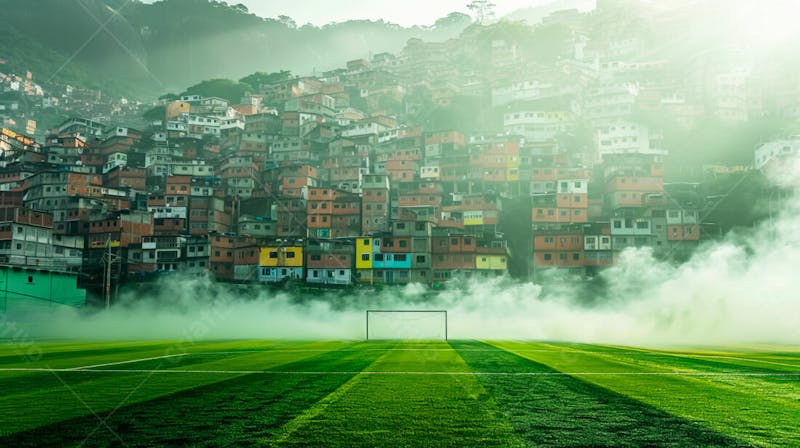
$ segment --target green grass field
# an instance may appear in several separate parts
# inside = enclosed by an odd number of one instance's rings
[[[530,342],[312,342],[237,341],[233,342],[43,343],[23,346],[11,343],[0,345],[0,446],[330,446],[800,446],[800,347],[745,347],[684,351],[656,351],[628,347]]]

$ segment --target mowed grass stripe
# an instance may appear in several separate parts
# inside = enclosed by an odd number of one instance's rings
[[[0,346],[0,368],[25,367],[60,368],[76,368],[89,366],[100,363],[122,362],[161,356],[212,351],[240,351],[294,349],[300,349],[304,346],[309,349],[314,349],[314,343],[249,341],[213,341],[207,342],[185,341],[149,342],[75,342],[71,343],[33,342],[21,344],[8,343]],[[331,343],[326,343],[324,348],[328,348]]]
[[[114,362],[160,356],[179,352],[166,353],[175,344],[165,343],[152,343],[142,344],[78,343],[71,348],[64,346],[54,347],[48,344],[37,344],[19,347],[15,350],[11,347],[6,348],[6,354],[0,357],[0,367],[37,367],[70,368],[93,364],[98,360],[105,362]]]
[[[745,446],[745,443],[625,396],[571,376],[559,375],[521,376],[487,375],[477,377],[493,397],[518,434],[528,446],[676,446]],[[450,342],[474,371],[553,373],[553,368],[498,348],[494,352],[482,353],[471,352],[470,349],[492,347],[480,342]]]
[[[86,416],[11,435],[0,440],[0,446],[78,445],[96,428],[95,434],[82,446],[105,446],[118,443],[112,432],[122,435],[126,446],[182,445],[189,446],[246,446],[263,443],[272,439],[281,426],[348,381],[350,377],[338,375],[258,375],[226,376],[220,381],[121,408],[110,416],[102,414],[111,430],[98,426],[96,419]],[[302,369],[310,363],[329,370],[361,370],[381,355],[377,352],[350,351],[342,353],[332,351],[324,354],[312,354],[310,358],[287,364],[286,369]],[[187,378],[176,374],[176,378]]]
[[[282,444],[300,428],[305,425],[325,411],[330,404],[337,400],[350,390],[356,382],[360,380],[360,376],[354,375],[346,382],[313,405],[305,410],[299,415],[282,426],[274,438],[274,444]],[[389,354],[386,350],[383,354],[373,361],[371,365],[373,365]],[[370,365],[364,368],[369,369]]]
[[[760,400],[767,400],[780,407],[785,406],[789,409],[797,409],[800,403],[800,369],[778,363],[755,363],[744,357],[748,355],[716,357],[711,359],[705,354],[650,351],[646,349],[588,345],[584,344],[555,344],[556,348],[562,345],[562,356],[558,357],[558,362],[567,357],[583,358],[581,363],[591,369],[606,369],[610,366],[615,369],[624,370],[633,373],[644,370],[648,371],[685,372],[685,378],[694,377],[700,380],[706,380],[705,386],[735,393],[752,393]]]
[[[120,406],[133,404],[184,390],[232,379],[232,374],[163,375],[144,373],[123,373],[76,371],[72,372],[43,372],[24,376],[0,374],[0,382],[11,389],[4,389],[0,399],[0,435],[5,435],[91,414],[108,412]],[[229,368],[238,362],[248,367],[256,365],[261,369],[273,368],[321,355],[316,352],[288,352],[249,354],[240,358],[232,356],[227,360],[216,360],[211,363],[199,364],[193,367],[220,368],[220,362],[225,362],[224,367]],[[34,412],[20,412],[20,409],[27,409],[31,403],[35,403]],[[331,350],[342,347],[342,343],[331,343]],[[160,368],[166,369],[171,366],[165,362]],[[325,344],[314,344],[318,349]]]
[[[661,376],[638,375],[575,375],[576,377],[686,419],[693,421],[751,444],[766,446],[800,446],[800,395],[798,391],[798,378],[794,376],[757,377],[681,375]],[[634,372],[657,371],[701,371],[709,366],[706,360],[697,360],[696,369],[689,369],[686,358],[679,359],[681,367],[644,360],[648,356],[610,356],[608,347],[597,347],[600,353],[594,354],[590,345],[581,348],[552,346],[552,351],[526,352],[520,350],[519,355],[559,370],[568,371],[621,371]],[[519,348],[540,347],[538,343],[505,342],[492,344],[513,352]],[[743,370],[753,367],[739,367]]]
[[[434,375],[397,375],[365,374],[353,379],[346,389],[332,397],[321,410],[303,419],[302,424],[292,428],[290,436],[275,446],[339,446],[348,447],[371,446],[482,446],[500,446],[505,447],[524,446],[487,392],[473,375],[465,375],[469,370],[463,359],[444,342],[429,344],[429,351],[390,351],[366,369],[367,372],[453,372]]]
[[[731,372],[740,371],[769,373],[773,371],[788,372],[800,372],[800,359],[785,358],[773,359],[767,354],[736,352],[681,351],[669,350],[653,350],[633,347],[581,344],[550,344],[557,350],[585,351],[594,355],[606,355],[618,360],[625,360],[632,363],[647,363],[692,370],[699,369],[716,372]]]
[[[193,379],[177,380],[179,388],[183,382],[187,387],[193,384],[205,384],[209,379],[220,380],[248,373],[252,369],[264,370],[280,368],[287,363],[324,353],[320,348],[312,352],[298,352],[266,351],[257,353],[225,354],[190,354],[180,357],[147,361],[82,370],[63,370],[32,372],[0,372],[0,391],[4,391],[0,396],[0,422],[3,417],[3,404],[37,395],[46,397],[50,394],[65,395],[69,398],[71,394],[65,384],[82,395],[83,389],[95,389],[100,391],[107,387],[112,394],[137,385],[150,374],[160,377],[169,372],[190,371],[199,376],[199,382]],[[230,371],[231,365],[237,365],[237,371]],[[121,382],[127,383],[124,387],[116,387]],[[175,391],[168,388],[167,393]]]
[[[328,343],[305,343],[301,345],[278,346],[274,350],[267,347],[259,351],[246,350],[227,352],[223,354],[196,354],[186,350],[184,356],[139,361],[151,351],[139,352],[124,352],[131,357],[126,363],[93,368],[94,372],[83,374],[74,374],[68,371],[18,372],[0,371],[0,418],[2,418],[2,406],[4,402],[16,400],[15,396],[20,395],[29,396],[38,392],[44,395],[51,393],[68,392],[64,383],[80,391],[80,384],[90,382],[97,386],[103,384],[99,382],[105,377],[110,378],[112,392],[116,381],[136,381],[131,377],[110,376],[108,370],[147,370],[151,369],[164,370],[173,369],[226,370],[232,365],[237,365],[242,370],[270,368],[346,346],[346,343],[332,342]],[[228,343],[208,344],[204,343],[193,346],[181,347],[173,343],[165,347],[176,349],[201,351],[217,348],[228,349],[241,347],[240,343]],[[105,356],[88,359],[92,363],[101,364],[108,358]],[[294,351],[292,349],[306,345],[308,351]],[[69,363],[69,369],[86,366],[82,363],[77,366],[73,363]],[[130,372],[129,375],[149,372]],[[283,351],[288,346],[292,351]],[[80,354],[81,361],[86,359]],[[48,367],[34,367],[48,369]]]

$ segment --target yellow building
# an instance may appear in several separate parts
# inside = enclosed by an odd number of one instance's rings
[[[373,245],[373,238],[356,238],[356,269],[361,270],[367,270],[372,269],[373,253],[372,249]]]
[[[355,252],[356,278],[357,282],[366,283],[373,283],[373,259],[374,261],[373,244],[380,242],[368,237],[367,237],[356,238]]]
[[[507,255],[498,255],[478,254],[476,258],[476,268],[479,270],[507,270]]]
[[[474,210],[472,211],[465,211],[463,214],[463,222],[465,226],[475,226],[484,225],[484,218],[482,210]]]
[[[507,159],[506,174],[506,180],[509,182],[515,182],[519,181],[519,173],[520,161],[518,155],[512,155]]]
[[[166,105],[166,120],[168,121],[176,119],[183,113],[190,113],[190,105],[188,102],[180,101],[174,101]]]
[[[259,265],[262,267],[278,267],[303,268],[303,248],[300,246],[288,246],[286,247],[264,247],[260,249]]]

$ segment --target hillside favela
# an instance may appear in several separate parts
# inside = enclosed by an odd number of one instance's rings
[[[800,202],[795,194],[800,182],[800,5],[790,0],[526,0],[390,1],[0,0],[0,330],[0,446],[800,446],[800,276]]]

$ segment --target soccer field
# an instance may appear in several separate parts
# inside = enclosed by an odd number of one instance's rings
[[[11,342],[0,347],[0,446],[145,446],[162,445],[217,446],[799,446],[800,440],[800,349],[787,347],[743,347],[685,351],[656,351],[628,347],[532,342],[311,342],[237,341],[233,342],[39,343],[22,347]]]

